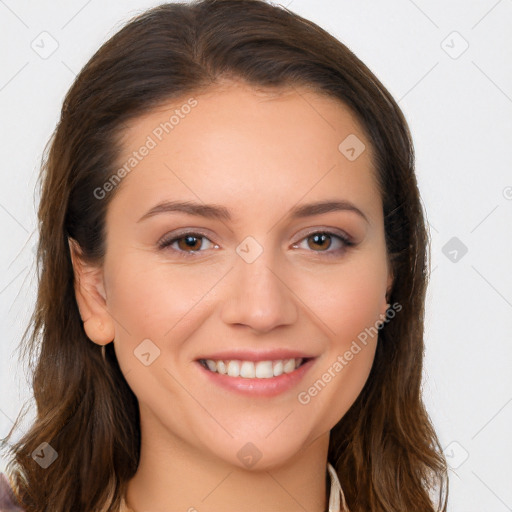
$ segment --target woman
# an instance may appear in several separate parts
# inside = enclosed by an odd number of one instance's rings
[[[285,9],[257,0],[206,0],[185,4],[162,4],[135,18],[103,45],[84,68],[69,91],[43,168],[38,259],[40,275],[32,335],[26,345],[32,355],[39,347],[33,385],[38,419],[13,449],[8,479],[23,510],[30,511],[254,510],[384,512],[446,510],[446,464],[421,398],[424,303],[428,272],[427,237],[414,170],[413,148],[407,124],[395,101],[366,66],[341,43],[319,27]]]

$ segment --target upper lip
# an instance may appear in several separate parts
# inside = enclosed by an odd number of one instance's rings
[[[199,357],[198,360],[205,360],[209,359],[214,360],[240,360],[257,362],[259,361],[276,360],[280,360],[296,358],[300,358],[307,359],[317,357],[298,350],[278,349],[264,351],[260,350],[237,350],[221,351]]]

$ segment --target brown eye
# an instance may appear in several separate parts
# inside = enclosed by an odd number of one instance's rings
[[[321,252],[327,249],[331,246],[332,240],[330,235],[325,233],[317,233],[307,237],[308,240],[308,246],[312,249],[320,249]]]
[[[320,253],[326,253],[325,256],[334,256],[339,255],[345,251],[349,247],[355,245],[355,242],[351,241],[347,236],[330,232],[319,231],[311,233],[293,246],[295,248],[308,249],[313,252]],[[307,248],[303,245],[306,240]]]
[[[189,249],[193,251],[196,251],[200,249],[202,244],[202,238],[204,237],[188,235],[177,239],[179,249],[186,251]]]
[[[169,248],[181,255],[194,255],[194,253],[204,252],[205,249],[214,248],[218,248],[218,246],[214,244],[205,236],[199,233],[185,233],[182,235],[165,237],[157,244],[160,249],[164,249]]]

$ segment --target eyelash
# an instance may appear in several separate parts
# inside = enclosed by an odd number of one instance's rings
[[[346,236],[326,230],[312,231],[293,245],[295,247],[301,242],[315,235],[322,234],[334,238],[336,238],[342,242],[343,247],[334,251],[327,249],[324,251],[312,251],[310,252],[318,253],[327,257],[333,257],[340,256],[347,248],[357,245]],[[170,238],[164,238],[157,243],[159,249],[163,250],[169,247],[174,243],[184,238],[191,236],[197,238],[203,238],[208,240],[213,244],[209,238],[205,234],[198,232],[186,232]],[[196,257],[195,255],[200,252],[205,252],[200,250],[192,251],[185,251],[173,249],[180,257]]]

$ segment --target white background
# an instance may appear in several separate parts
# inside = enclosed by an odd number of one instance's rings
[[[319,24],[346,44],[372,69],[399,103],[409,123],[415,143],[419,184],[432,235],[432,271],[427,303],[425,385],[423,394],[451,467],[450,512],[512,512],[512,371],[512,274],[509,267],[512,260],[512,0],[453,1],[423,0],[352,1],[348,0],[285,0],[281,4]],[[94,0],[52,1],[0,0],[0,106],[1,110],[0,263],[0,436],[5,436],[30,390],[23,366],[18,362],[15,350],[31,312],[35,290],[34,248],[36,240],[35,186],[43,149],[57,121],[62,101],[75,76],[97,48],[135,14],[160,2],[134,0],[113,2]],[[59,46],[48,58],[42,58],[32,47],[51,49],[52,37]],[[459,245],[456,262],[449,241],[455,236]],[[462,256],[461,243],[468,249]]]

